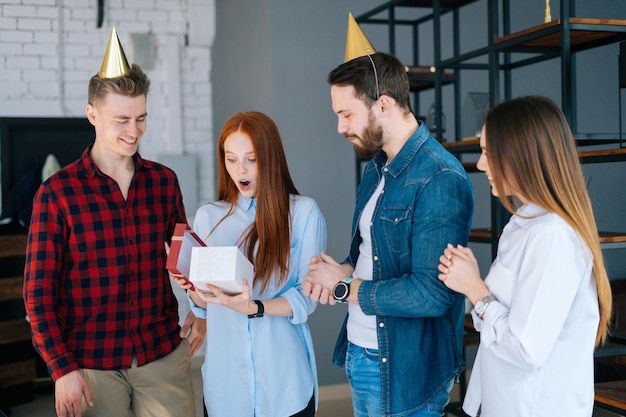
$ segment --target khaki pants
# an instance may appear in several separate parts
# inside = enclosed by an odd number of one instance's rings
[[[81,371],[89,386],[93,399],[94,407],[88,407],[83,398],[83,417],[93,417],[113,416],[120,417],[191,417],[195,416],[195,406],[190,365],[191,359],[191,348],[187,339],[183,339],[180,345],[167,356],[146,365],[137,367],[135,358],[130,369],[115,371],[110,371],[83,369]]]

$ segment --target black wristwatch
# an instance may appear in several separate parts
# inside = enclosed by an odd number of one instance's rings
[[[351,277],[347,277],[342,280],[335,285],[333,289],[333,296],[334,300],[340,303],[345,303],[350,293],[350,283],[355,279]]]
[[[263,303],[259,300],[251,300],[258,306],[258,310],[257,313],[248,315],[249,320],[250,319],[255,318],[259,318],[264,316],[264,307]]]

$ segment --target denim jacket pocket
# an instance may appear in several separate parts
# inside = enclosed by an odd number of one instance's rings
[[[380,214],[385,241],[390,251],[395,254],[402,256],[410,253],[409,237],[411,236],[411,207],[385,207],[381,209]]]

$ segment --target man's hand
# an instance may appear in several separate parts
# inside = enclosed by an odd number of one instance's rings
[[[350,265],[342,264],[337,263],[332,257],[323,252],[317,257],[312,257],[307,275],[304,278],[302,286],[304,294],[310,296],[311,300],[323,304],[327,304],[334,305],[336,302],[332,296],[332,291],[337,282],[352,274],[353,270]]]
[[[90,407],[94,407],[90,391],[86,382],[81,373],[77,370],[63,376],[56,380],[55,385],[55,406],[58,417],[82,417],[82,398],[85,397],[85,400]]]
[[[197,318],[191,310],[185,319],[185,320],[180,332],[180,337],[184,338],[188,338],[191,346],[191,355],[194,355],[201,346],[204,340],[206,332],[206,319]]]

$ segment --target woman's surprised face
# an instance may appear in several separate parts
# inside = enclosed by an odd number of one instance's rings
[[[240,131],[238,131],[229,135],[224,142],[224,150],[225,166],[230,177],[237,187],[241,194],[247,197],[252,198],[256,197],[258,186],[258,172],[256,156],[251,139],[248,135]]]

